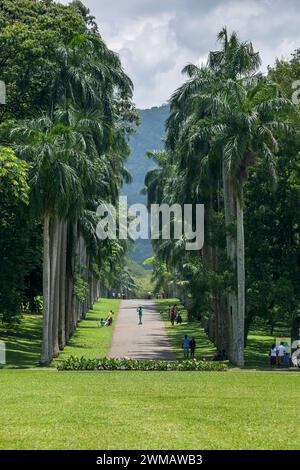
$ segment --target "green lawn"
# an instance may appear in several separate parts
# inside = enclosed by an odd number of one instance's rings
[[[0,399],[3,405],[0,415],[0,449],[229,449],[300,449],[300,435],[295,431],[295,424],[300,416],[298,404],[300,389],[300,377],[299,373],[241,371],[235,369],[224,373],[212,372],[60,372],[53,369],[17,370],[0,370]],[[107,354],[114,328],[98,328],[98,321],[112,308],[117,313],[119,309],[119,300],[102,299],[82,322],[61,357],[72,354],[77,356],[100,357]],[[8,368],[18,367],[29,368],[38,364],[40,348],[41,318],[25,315],[19,333],[1,331],[1,338],[8,342]],[[195,336],[198,344],[198,357],[212,357],[214,349],[197,322],[173,327],[166,321],[169,337],[180,358],[180,342],[184,333]],[[265,358],[262,354],[270,338],[262,336],[262,332],[258,330],[252,337],[246,352],[248,360]],[[169,300],[159,303],[160,309],[165,312]]]
[[[0,323],[0,340],[5,342],[6,348],[6,366],[0,366],[0,368],[30,368],[39,366],[39,361],[41,349],[42,325],[42,317],[39,315],[31,315],[27,314],[22,317],[21,324],[16,328],[7,329],[2,325]]]
[[[181,344],[183,336],[186,334],[190,337],[194,336],[197,344],[196,357],[199,359],[203,358],[208,359],[212,359],[216,351],[214,346],[208,338],[200,322],[195,321],[187,323],[187,311],[183,309],[178,299],[165,299],[163,300],[157,300],[158,309],[162,314],[164,319],[171,345],[175,351],[178,359],[182,358],[182,351]],[[274,341],[276,337],[289,337],[289,332],[285,326],[278,324],[274,330],[273,336],[271,336],[265,325],[254,325],[248,337],[247,346],[245,350],[245,368],[269,368],[269,358],[268,353],[271,345]],[[169,304],[177,304],[184,320],[182,325],[174,325],[174,328],[169,322],[167,313]]]
[[[214,345],[210,342],[199,322],[187,322],[187,311],[183,308],[178,299],[166,299],[162,300],[157,300],[157,306],[163,317],[171,345],[175,352],[177,359],[183,359],[183,354],[181,345],[184,335],[186,334],[190,337],[195,337],[197,347],[195,355],[197,359],[212,359],[215,353]],[[173,305],[177,303],[184,322],[180,325],[176,325],[172,326],[168,318],[168,308],[169,304]]]
[[[38,370],[34,371],[0,371],[0,396],[2,407],[0,418],[0,449],[222,449],[300,449],[300,437],[295,427],[300,415],[298,403],[300,391],[300,375],[296,373],[241,371],[230,371],[226,373],[156,372],[58,372],[54,370]]]
[[[95,303],[93,310],[89,311],[87,319],[81,321],[79,326],[74,335],[70,340],[64,351],[60,354],[59,359],[71,355],[90,357],[104,357],[108,352],[111,340],[113,330],[117,317],[119,309],[120,301],[111,299],[103,299]],[[19,327],[20,328],[9,331],[0,328],[0,340],[6,342],[7,363],[3,368],[33,368],[39,366],[39,362],[41,347],[42,321],[41,316],[25,314]],[[112,327],[99,327],[98,323],[101,318],[106,317],[111,308],[115,313],[114,319]]]
[[[64,358],[71,355],[79,357],[83,356],[87,358],[105,357],[108,353],[112,337],[113,330],[116,323],[120,305],[120,300],[116,299],[101,299],[100,301],[95,303],[93,310],[89,312],[87,318],[81,322],[74,335],[70,340],[68,345],[60,355],[57,360]],[[111,309],[114,313],[114,319],[111,327],[99,327],[98,323],[101,318],[105,318]]]

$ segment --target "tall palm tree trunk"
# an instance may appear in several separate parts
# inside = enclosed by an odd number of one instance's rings
[[[66,267],[67,257],[67,222],[62,220],[62,235],[61,246],[60,269],[60,277],[61,285],[60,290],[59,313],[58,341],[60,350],[63,350],[66,344],[66,316],[67,278],[66,273],[67,265]]]
[[[232,267],[234,278],[234,286],[228,294],[228,352],[229,358],[233,364],[240,366],[244,366],[244,309],[245,283],[244,260],[244,242],[243,219],[243,211],[227,174],[227,169],[223,158],[223,182],[224,198],[225,220],[227,231],[226,236],[227,256],[230,261]]]
[[[55,233],[53,247],[53,281],[52,290],[53,288],[52,296],[53,300],[52,304],[53,312],[52,336],[53,346],[53,357],[57,357],[59,354],[59,342],[58,338],[59,318],[60,297],[61,281],[60,276],[61,250],[62,228],[62,221],[56,217],[54,223],[54,229]]]
[[[40,361],[42,365],[46,365],[50,363],[51,359],[50,355],[49,342],[49,335],[50,313],[50,235],[49,237],[50,219],[49,215],[46,210],[44,217],[43,244],[43,329],[42,348],[41,357]]]
[[[245,254],[244,231],[244,223],[243,210],[240,199],[238,197],[236,201],[237,213],[237,289],[238,299],[237,322],[237,338],[235,344],[236,349],[235,354],[237,361],[237,365],[242,366],[244,365],[244,347],[245,333],[244,335],[245,327]]]

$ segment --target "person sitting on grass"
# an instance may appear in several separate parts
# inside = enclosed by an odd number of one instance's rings
[[[100,322],[99,326],[110,326],[112,324],[114,312],[111,309],[108,315],[105,320],[103,319],[100,320]]]
[[[187,335],[185,335],[182,342],[182,346],[184,354],[184,359],[188,359],[189,357],[190,340],[189,339]]]
[[[106,319],[107,325],[108,326],[110,326],[112,324],[114,312],[111,309]]]

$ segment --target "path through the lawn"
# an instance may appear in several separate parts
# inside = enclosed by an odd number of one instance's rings
[[[120,310],[114,331],[109,356],[116,358],[148,359],[167,360],[175,360],[175,355],[172,350],[168,340],[167,333],[161,316],[154,302],[150,300],[123,300],[120,307]],[[139,326],[137,309],[141,304],[144,312],[143,317],[143,324]]]

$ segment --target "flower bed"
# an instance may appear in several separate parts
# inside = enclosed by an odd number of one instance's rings
[[[106,370],[151,371],[226,371],[228,367],[226,363],[220,362],[204,361],[195,360],[195,359],[171,362],[158,360],[135,360],[126,358],[122,359],[105,358],[99,359],[89,359],[82,357],[81,358],[70,356],[69,358],[65,359],[58,363],[57,369],[61,371],[77,371],[88,370],[92,371],[97,370],[101,371]]]

